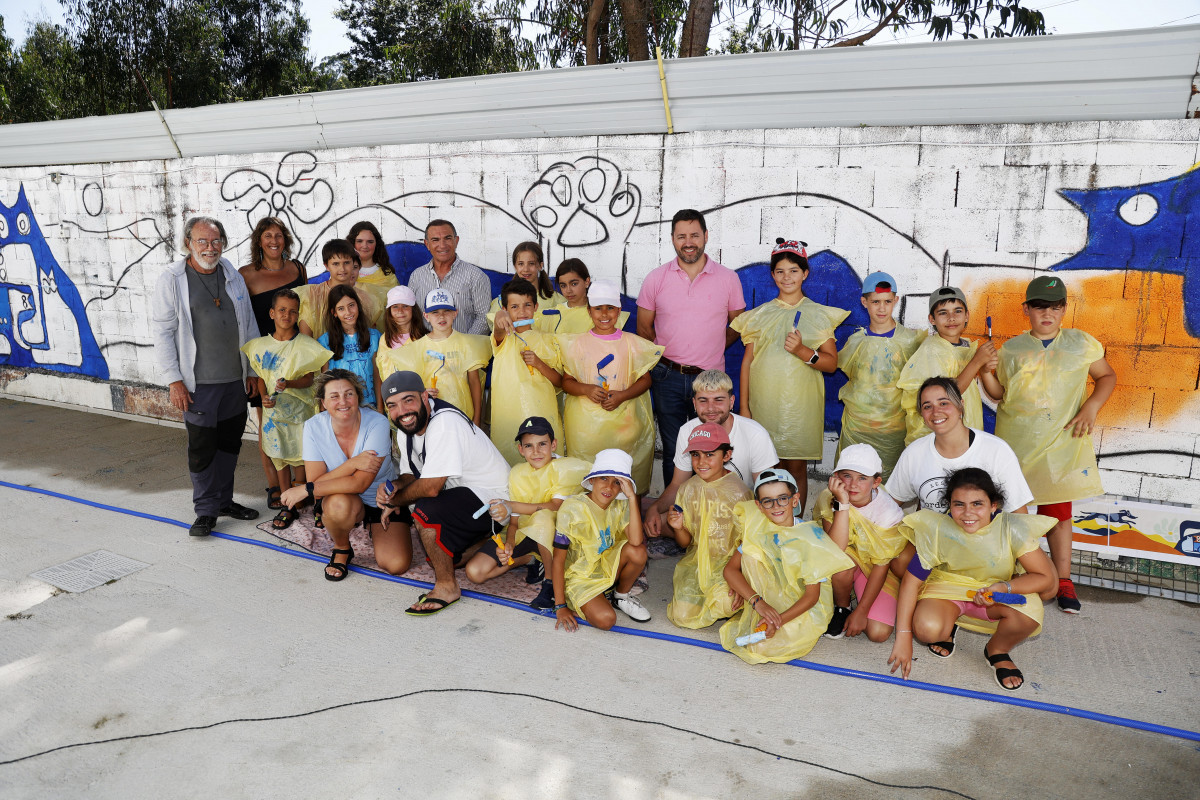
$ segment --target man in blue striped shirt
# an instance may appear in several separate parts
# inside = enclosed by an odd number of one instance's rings
[[[462,333],[485,335],[489,334],[486,316],[491,300],[491,283],[479,267],[457,257],[458,236],[454,225],[447,220],[435,219],[428,223],[425,232],[424,244],[432,255],[432,261],[411,272],[408,283],[418,299],[423,299],[435,288],[446,288],[457,301],[458,315],[453,324],[454,329]]]

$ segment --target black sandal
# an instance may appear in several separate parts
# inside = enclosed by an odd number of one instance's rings
[[[341,581],[348,575],[349,569],[349,562],[353,560],[354,555],[352,547],[348,549],[332,549],[330,560],[324,569],[328,570],[331,567],[338,571],[337,574],[331,574],[327,571],[324,572],[326,580],[333,581]],[[338,554],[348,554],[349,557],[345,563],[337,562],[334,560]]]
[[[267,507],[272,510],[284,508],[280,498],[282,489],[278,486],[272,487],[268,486],[265,490],[267,497]]]
[[[959,626],[955,624],[952,629],[949,640],[940,642],[930,643],[928,646],[930,653],[936,657],[944,659],[948,658],[953,655],[955,648],[955,641]],[[940,648],[946,651],[945,653],[936,652],[933,648]]]
[[[322,530],[325,528],[322,517],[322,505],[320,499],[316,499],[314,502],[314,527]]]
[[[1007,691],[1015,691],[1023,686],[1024,682],[1024,676],[1020,669],[1012,668],[1003,668],[994,666],[998,663],[1004,661],[1012,661],[1009,653],[1001,653],[993,655],[989,655],[985,646],[984,652],[985,658],[989,664],[994,668],[994,677],[997,684],[1001,688]],[[1011,676],[1020,679],[1021,683],[1016,686],[1011,687],[1004,684],[1003,681]]]
[[[299,512],[294,509],[285,507],[280,509],[272,521],[272,526],[274,530],[284,530],[291,526],[299,516]]]

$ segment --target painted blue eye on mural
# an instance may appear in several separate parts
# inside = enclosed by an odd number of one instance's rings
[[[1200,338],[1200,170],[1194,168],[1178,176],[1160,181],[1127,187],[1112,187],[1089,190],[1062,189],[1058,193],[1088,216],[1087,245],[1081,252],[1053,266],[1051,270],[1132,270],[1184,275],[1183,300],[1185,327],[1191,336]]]
[[[92,332],[81,297],[74,283],[57,262],[42,233],[22,187],[14,204],[7,208],[0,202],[0,364],[16,367],[41,368],[108,379],[109,368]]]

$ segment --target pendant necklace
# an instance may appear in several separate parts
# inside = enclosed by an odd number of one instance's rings
[[[219,309],[221,305],[219,296],[220,292],[219,286],[216,294],[215,295],[201,279],[200,284],[210,296],[213,301],[215,306]],[[202,275],[213,274],[211,273],[202,273],[193,263],[193,269],[195,269],[198,275]]]

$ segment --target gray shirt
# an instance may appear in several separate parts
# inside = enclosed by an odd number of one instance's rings
[[[189,296],[188,302],[192,320],[193,336],[196,343],[195,380],[197,384],[216,384],[242,380],[242,371],[238,322],[235,307],[224,287],[225,280],[220,268],[209,274],[203,274],[189,266],[186,270]]]
[[[461,333],[489,335],[487,317],[491,299],[491,282],[480,268],[457,257],[443,281],[439,280],[433,268],[432,261],[414,270],[409,277],[408,284],[415,294],[418,304],[423,310],[426,296],[433,289],[441,287],[446,289],[453,295],[458,314],[452,327]]]

